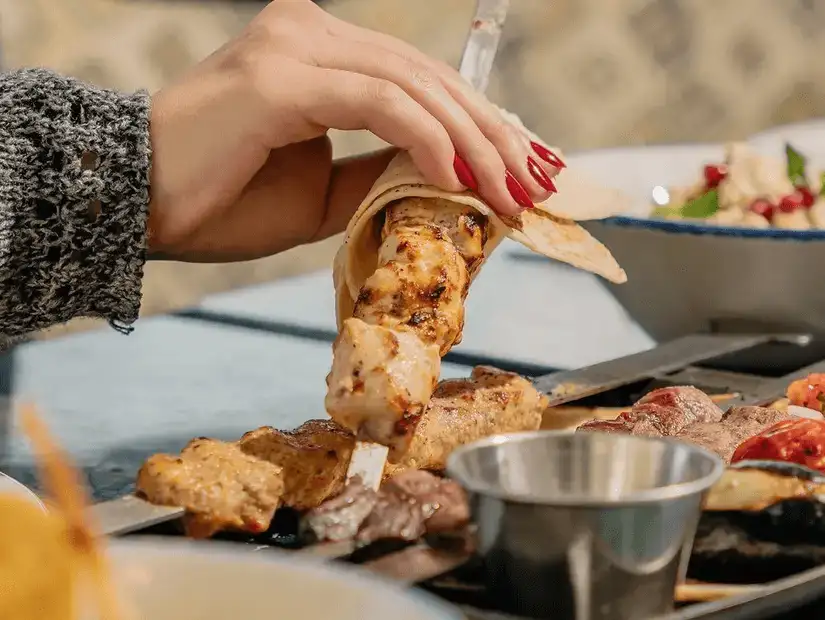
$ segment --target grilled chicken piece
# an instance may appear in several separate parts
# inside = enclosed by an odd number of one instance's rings
[[[439,383],[428,408],[421,420],[407,452],[398,463],[386,465],[385,475],[394,475],[402,471],[413,469],[440,471],[445,468],[448,456],[456,447],[496,434],[535,430],[540,428],[543,413],[549,400],[526,379],[516,374],[499,370],[491,367],[480,366],[474,368],[469,379],[446,380]]]
[[[284,505],[300,510],[316,507],[328,498],[338,493],[342,488],[351,454],[354,446],[354,436],[331,420],[310,420],[293,431],[283,432],[270,427],[263,427],[246,433],[239,441],[240,448],[245,454],[256,457],[280,467],[283,471],[285,488],[282,500]]]
[[[152,503],[182,507],[187,511],[184,522],[187,535],[193,538],[207,538],[222,530],[229,529],[260,533],[267,529],[280,503],[284,488],[283,470],[278,466],[243,453],[237,444],[204,438],[192,440],[177,457],[163,454],[151,456],[139,471],[136,486],[138,491]]]
[[[302,510],[315,508],[344,491],[346,472],[356,437],[332,420],[309,420],[293,431],[280,431],[271,427],[264,427],[248,432],[236,444],[207,439],[193,440],[178,457],[160,454],[150,457],[138,473],[137,489],[150,501],[157,504],[181,506],[187,510],[187,533],[194,537],[206,537],[226,528],[258,533],[267,530],[278,504]],[[417,496],[425,493],[411,470],[420,469],[439,471],[444,469],[448,455],[459,445],[494,434],[538,429],[547,401],[527,380],[514,374],[487,367],[476,367],[469,378],[442,381],[439,385],[402,462],[388,466],[385,475],[419,490],[408,492]],[[431,526],[435,527],[443,521],[453,522],[459,517],[443,510]],[[356,507],[358,528],[371,511],[369,506],[363,514]],[[330,529],[322,511],[319,528]],[[399,503],[391,499],[387,510]]]
[[[351,319],[346,320],[334,347],[333,367],[328,378],[327,411],[333,419],[363,439],[390,446],[392,461],[402,456],[433,391],[440,369],[440,358],[460,341],[464,318],[463,304],[473,275],[484,260],[483,249],[488,233],[489,221],[474,209],[439,199],[409,198],[390,205],[385,211],[378,267],[361,288]]]
[[[346,320],[334,345],[334,360],[331,372],[327,377],[328,390],[325,402],[326,409],[338,424],[353,431],[366,440],[374,440],[403,452],[407,441],[407,427],[414,429],[437,383],[440,367],[438,345],[424,343],[413,333],[389,329],[353,318]]]

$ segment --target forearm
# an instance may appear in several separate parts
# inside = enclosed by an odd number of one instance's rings
[[[0,335],[15,336],[84,315],[104,318],[121,331],[137,319],[140,305],[142,275],[146,249],[146,226],[149,197],[150,144],[148,131],[150,102],[147,94],[124,95],[100,89],[39,69],[0,74]]]

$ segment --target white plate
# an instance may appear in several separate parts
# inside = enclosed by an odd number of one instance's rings
[[[29,499],[45,510],[45,507],[36,494],[27,487],[21,483],[7,475],[0,472],[0,494],[10,494]]]
[[[116,580],[121,590],[135,606],[140,620],[229,620],[236,617],[245,620],[353,620],[391,618],[395,620],[461,620],[462,616],[454,609],[425,594],[390,583],[353,568],[299,558],[286,552],[254,551],[246,546],[208,542],[194,542],[150,538],[133,541],[115,540],[110,542],[109,551]]]

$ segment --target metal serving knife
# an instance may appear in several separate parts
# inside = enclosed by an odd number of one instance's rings
[[[502,28],[510,5],[510,0],[478,0],[475,13],[461,59],[459,72],[477,91],[484,92],[488,85],[491,72],[500,41]],[[353,450],[347,472],[347,482],[357,478],[367,487],[377,491],[381,483],[388,454],[388,447],[371,442],[357,441]]]

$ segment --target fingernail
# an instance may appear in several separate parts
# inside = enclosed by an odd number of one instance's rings
[[[551,151],[542,145],[532,140],[530,144],[536,154],[544,161],[557,168],[562,169],[566,167],[566,164],[556,155]]]
[[[528,156],[527,161],[527,166],[530,173],[539,185],[546,190],[552,192],[556,192],[557,190],[555,185],[548,175],[534,159]]]
[[[525,209],[533,209],[535,207],[526,190],[509,171],[506,171],[505,176],[506,187],[516,203]]]
[[[454,170],[460,183],[471,190],[475,191],[478,190],[478,184],[468,164],[456,153],[454,159]]]

